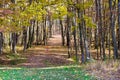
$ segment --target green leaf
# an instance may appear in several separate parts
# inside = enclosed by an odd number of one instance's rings
[[[96,28],[96,24],[94,22],[93,24],[92,18],[84,15],[84,17],[83,17],[85,21],[87,27]]]

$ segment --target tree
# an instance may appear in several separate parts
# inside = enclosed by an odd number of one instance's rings
[[[109,4],[110,14],[110,19],[111,23],[110,21],[111,30],[112,34],[111,32],[112,37],[112,41],[114,50],[114,59],[118,58],[118,51],[116,38],[115,31],[115,20],[116,22],[115,14],[113,14],[112,10],[116,8],[115,7],[116,3],[111,0],[109,0]],[[112,7],[112,2],[114,5]]]
[[[118,24],[119,28],[118,37],[118,48],[120,51],[120,0],[118,0]]]

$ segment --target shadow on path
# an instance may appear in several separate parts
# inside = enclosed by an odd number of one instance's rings
[[[61,46],[61,36],[59,35],[53,35],[53,37],[48,40],[48,45],[46,46],[38,46],[34,48],[31,48],[27,53],[23,54],[26,55],[27,59],[28,60],[24,63],[19,64],[16,66],[29,67],[46,67],[61,66],[70,64],[74,63],[68,59],[67,56],[67,51],[66,47]]]

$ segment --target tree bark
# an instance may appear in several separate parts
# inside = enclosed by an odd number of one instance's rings
[[[26,51],[27,47],[27,30],[25,28],[23,31],[23,44],[24,46],[23,51]]]
[[[3,34],[4,33],[0,32],[0,54],[2,54],[3,42]]]
[[[61,18],[60,20],[61,32],[62,42],[62,46],[66,45],[65,44],[64,31],[63,26]]]
[[[15,32],[11,34],[11,40],[12,40],[11,44],[11,48],[13,53],[17,53],[16,50],[17,38],[17,32],[16,34]]]
[[[119,27],[118,32],[118,48],[120,52],[120,0],[118,0],[118,29]]]
[[[111,30],[112,40],[114,52],[114,59],[118,58],[118,51],[116,39],[115,30],[115,22],[116,18],[115,20],[115,14],[112,13],[112,10],[115,9],[115,2],[113,6],[112,5],[113,1],[112,3],[112,0],[109,0],[109,4],[110,14],[110,24]]]

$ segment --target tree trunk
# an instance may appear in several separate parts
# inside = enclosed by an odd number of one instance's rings
[[[115,22],[116,18],[115,20],[115,14],[113,14],[112,10],[116,8],[114,8],[115,6],[115,2],[113,6],[112,5],[113,2],[111,1],[113,0],[109,0],[109,4],[110,12],[110,22],[111,30],[112,40],[114,52],[114,59],[118,58],[118,51],[116,39],[115,30]]]
[[[0,54],[2,54],[3,42],[3,34],[4,33],[0,32]]]
[[[13,53],[17,53],[16,50],[17,37],[17,33],[12,33],[11,36],[11,40],[12,40],[11,44],[11,48]]]
[[[80,42],[81,54],[81,62],[84,63],[85,61],[84,52],[83,39],[82,29],[82,25],[79,23],[78,22],[79,30]],[[77,12],[78,10],[78,18],[82,18],[79,16],[81,16],[80,11],[78,8]]]
[[[119,27],[118,34],[118,48],[120,52],[120,0],[118,0],[118,29]]]
[[[23,31],[23,43],[24,47],[23,50],[24,52],[27,48],[27,30],[25,28]]]
[[[47,43],[47,37],[46,24],[46,18],[43,22],[43,37],[44,45],[48,44]]]
[[[67,33],[66,31],[67,42],[68,52],[68,57],[69,59],[71,57],[70,52],[70,19],[67,15],[67,23],[66,27],[67,31],[66,29]]]
[[[33,20],[32,25],[33,23],[32,32],[31,39],[31,43],[29,44],[33,45],[31,44],[33,43],[35,38],[34,39],[35,27],[35,20]]]
[[[29,35],[28,39],[27,48],[31,47],[31,25],[29,28],[29,34],[27,35]]]
[[[76,25],[76,21],[74,16],[73,18],[73,22],[72,20],[74,28],[73,34],[74,40],[74,46],[76,59],[76,61],[77,63],[79,59],[78,58],[78,50],[77,41],[76,37],[77,38],[76,32],[77,32],[76,28],[77,30]],[[74,14],[76,13],[75,11]]]
[[[66,45],[65,44],[64,32],[62,21],[60,18],[61,31],[62,42],[62,46]]]
[[[39,24],[37,20],[37,25],[36,34],[36,45],[40,44],[39,43],[39,27],[38,23]]]
[[[98,35],[98,25],[97,27],[95,30],[95,49],[97,49],[97,59],[99,59],[99,53],[98,48],[99,44],[98,39],[99,41],[98,37],[99,39]],[[98,4],[98,0],[95,0],[96,12],[96,20],[97,26],[98,24],[98,19],[99,15],[97,14],[99,13],[98,10],[98,6],[99,8]]]

